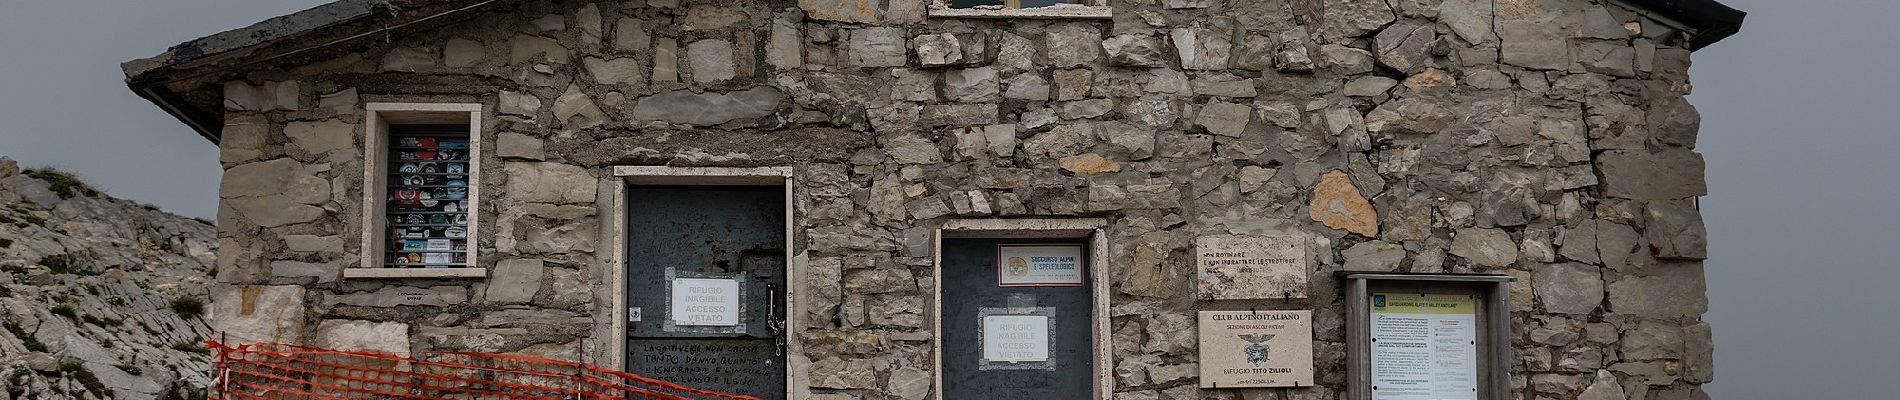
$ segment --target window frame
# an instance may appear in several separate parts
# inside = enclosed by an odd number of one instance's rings
[[[928,10],[929,17],[948,18],[1015,18],[1038,19],[1112,19],[1112,11],[1108,0],[1069,0],[1073,3],[1080,4],[1082,7],[1044,7],[1020,8],[1020,0],[1004,0],[1005,6],[1001,9],[952,8],[949,0],[931,0]]]
[[[489,272],[478,263],[481,211],[482,119],[483,105],[470,103],[366,103],[362,192],[364,201],[360,231],[362,237],[361,262],[357,267],[344,269],[344,279],[371,278],[485,278]],[[384,250],[388,243],[386,210],[388,190],[388,155],[390,124],[465,124],[469,127],[468,216],[466,265],[458,268],[393,268],[384,266]]]

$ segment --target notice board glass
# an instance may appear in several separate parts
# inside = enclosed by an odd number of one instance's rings
[[[1348,298],[1348,400],[1510,400],[1510,355],[1509,276],[1341,272]]]

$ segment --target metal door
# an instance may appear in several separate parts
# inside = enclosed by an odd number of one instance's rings
[[[981,239],[947,238],[942,241],[941,285],[944,399],[1013,400],[1017,399],[1056,400],[1093,398],[1092,297],[1086,274],[1079,286],[1002,286],[999,269],[999,244],[1080,245],[1083,271],[1093,262],[1086,239]],[[1001,365],[984,361],[983,317],[1000,314],[1035,314],[1048,316],[1048,362]]]
[[[627,358],[629,372],[693,387],[773,399],[785,397],[784,307],[785,277],[785,216],[783,187],[663,186],[635,186],[628,187],[627,280],[629,312]],[[738,306],[731,309],[723,306],[727,300]],[[714,293],[710,298],[695,293]]]

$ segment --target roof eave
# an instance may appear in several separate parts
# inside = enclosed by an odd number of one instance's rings
[[[1716,0],[1609,0],[1632,9],[1648,12],[1647,17],[1665,20],[1682,25],[1692,31],[1684,44],[1688,50],[1701,49],[1738,33],[1746,17],[1746,13],[1723,4]]]
[[[220,141],[223,122],[217,107],[194,106],[174,87],[174,83],[207,75],[208,69],[228,68],[225,63],[247,66],[342,44],[372,33],[406,27],[412,24],[479,8],[501,0],[339,0],[299,12],[273,18],[248,26],[181,43],[156,56],[122,63],[128,88],[176,118],[215,144]],[[316,40],[317,44],[305,47],[284,48],[281,43],[297,44],[297,40],[333,36],[342,39]],[[373,29],[360,28],[375,23],[375,18],[384,20]]]
[[[185,124],[200,135],[214,144],[219,144],[221,140],[222,122],[220,118],[202,110],[190,106],[183,101],[182,97],[164,85],[140,85],[129,82],[128,87],[138,95],[155,105],[176,119]]]

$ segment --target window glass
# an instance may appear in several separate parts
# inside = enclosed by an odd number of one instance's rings
[[[385,266],[397,268],[442,268],[468,266],[468,240],[471,169],[469,128],[464,125],[393,125],[388,136],[388,158],[385,165],[388,185],[385,212],[387,241],[384,257]]]
[[[978,6],[992,5],[999,6],[1004,5],[1004,0],[950,0],[951,8],[970,8]]]
[[[967,0],[947,0],[952,8],[972,8],[980,6],[999,6],[1005,8],[1028,8],[1045,7],[1059,4],[1072,3],[1084,3],[1083,1],[1077,0]]]

